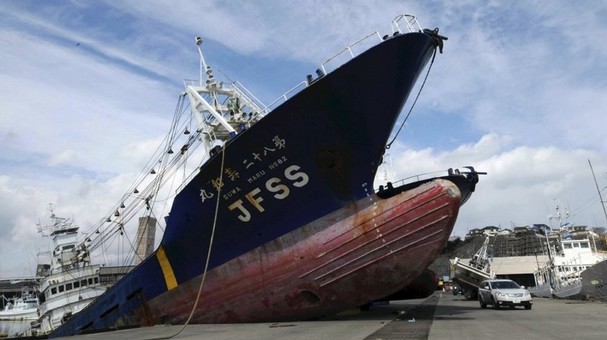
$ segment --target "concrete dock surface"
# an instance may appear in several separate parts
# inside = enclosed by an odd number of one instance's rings
[[[313,339],[352,340],[425,339],[437,340],[460,339],[479,339],[484,338],[501,339],[603,339],[607,333],[607,303],[588,301],[578,301],[541,298],[535,298],[532,311],[520,308],[495,310],[491,309],[481,309],[477,301],[467,301],[461,296],[454,296],[450,293],[437,292],[426,299],[395,301],[382,305],[374,305],[368,310],[363,311],[357,310],[348,311],[337,316],[311,321],[241,324],[202,324],[182,326],[176,325],[162,325],[75,336],[61,339],[168,339],[250,340],[255,339],[287,339],[294,340]]]

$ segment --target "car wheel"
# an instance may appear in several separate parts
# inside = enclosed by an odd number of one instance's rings
[[[483,301],[480,295],[480,293],[478,299],[478,300],[481,308],[484,309],[486,308],[486,304]]]
[[[493,307],[493,309],[497,309],[496,310],[500,309],[500,307],[494,299],[492,296],[491,301],[491,303]]]
[[[531,304],[527,304],[523,307],[527,310],[531,310],[532,309],[532,305]]]

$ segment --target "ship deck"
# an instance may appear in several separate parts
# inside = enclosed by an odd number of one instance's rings
[[[450,293],[437,292],[429,298],[416,300],[394,301],[384,305],[374,305],[367,311],[354,310],[335,317],[313,321],[276,323],[226,324],[207,324],[189,325],[174,339],[230,339],[234,340],[267,339],[273,338],[294,340],[303,339],[407,339],[469,339],[476,338],[509,339],[525,338],[532,339],[595,339],[604,337],[604,321],[607,316],[607,303],[536,298],[532,310],[514,309],[493,310],[480,308],[477,301],[467,301],[461,296],[454,296]],[[60,339],[105,339],[109,338],[130,339],[152,339],[169,337],[181,329],[181,326],[155,326],[62,338]]]

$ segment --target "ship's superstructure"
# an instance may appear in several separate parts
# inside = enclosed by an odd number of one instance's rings
[[[99,275],[100,265],[91,265],[89,254],[85,244],[78,242],[78,226],[74,225],[72,219],[59,217],[54,214],[54,205],[50,203],[49,208],[52,223],[47,226],[39,226],[39,232],[51,238],[53,246],[51,261],[51,273],[40,281],[40,288],[39,327],[41,333],[49,333],[66,321],[73,315],[81,310],[107,289],[100,282]]]

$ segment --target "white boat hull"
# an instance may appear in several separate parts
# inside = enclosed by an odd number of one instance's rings
[[[37,308],[31,308],[33,309],[28,309],[16,311],[11,310],[5,311],[0,311],[0,320],[5,321],[17,321],[36,320],[38,317]]]

